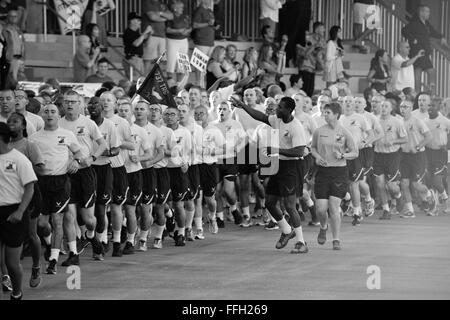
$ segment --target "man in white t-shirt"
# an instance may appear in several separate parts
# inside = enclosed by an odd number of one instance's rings
[[[37,145],[41,152],[44,160],[45,168],[42,176],[39,176],[39,185],[42,195],[42,213],[47,216],[51,215],[53,232],[52,239],[51,252],[47,269],[47,274],[56,274],[56,267],[62,242],[63,234],[63,217],[68,208],[71,192],[70,180],[68,174],[75,174],[87,160],[83,155],[80,144],[75,136],[71,131],[64,129],[59,126],[59,120],[60,116],[58,108],[51,104],[44,107],[43,111],[44,129],[32,135],[29,140]]]
[[[15,110],[15,111],[24,115],[28,126],[28,123],[31,123],[37,131],[41,130],[44,126],[44,122],[42,118],[40,116],[26,110],[26,106],[28,105],[29,101],[28,97],[25,91],[23,90],[15,90],[14,92],[16,101]],[[30,135],[29,131],[28,134]]]
[[[8,267],[8,272],[11,279],[12,289],[11,300],[22,300],[22,268],[20,264],[20,255],[22,250],[22,246],[27,230],[27,225],[25,217],[28,205],[32,199],[34,191],[34,184],[37,180],[31,163],[23,154],[9,146],[11,138],[11,129],[5,124],[0,122],[0,226],[0,247],[5,246],[5,262]]]
[[[420,50],[416,56],[410,59],[409,56],[410,50],[410,46],[408,42],[400,42],[398,45],[398,52],[396,56],[392,59],[391,67],[392,75],[392,84],[394,89],[400,91],[408,87],[415,88],[414,64],[417,60],[425,55],[425,50]]]
[[[7,121],[11,114],[16,111],[17,101],[14,92],[11,90],[4,90],[0,91],[0,122],[7,123]],[[36,132],[36,129],[34,125],[33,125],[31,121],[30,123],[27,118],[27,133],[29,136]],[[21,112],[20,111],[20,104],[19,107],[19,111],[17,112],[23,113]]]

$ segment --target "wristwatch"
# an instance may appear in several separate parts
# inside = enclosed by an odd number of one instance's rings
[[[80,166],[81,164],[81,160],[79,159],[74,159]]]

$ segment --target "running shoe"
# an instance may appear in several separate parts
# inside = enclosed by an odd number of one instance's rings
[[[242,223],[243,219],[243,217],[240,212],[236,209],[237,210],[232,211],[232,215],[234,219],[234,223],[237,225],[240,225]]]
[[[185,246],[186,244],[185,236],[180,234],[177,234],[175,238],[175,246]]]
[[[373,198],[369,201],[365,201],[365,210],[364,215],[367,217],[371,217],[375,212],[375,201]]]
[[[128,241],[127,241],[124,248],[122,252],[124,256],[125,255],[129,255],[134,254],[134,247],[132,243]]]
[[[351,206],[350,207],[351,201],[349,200],[342,200],[341,204],[341,208],[344,213],[345,216],[350,216],[352,215],[348,215],[347,212]]]
[[[118,242],[114,242],[113,244],[113,248],[112,257],[122,257],[123,253],[121,248],[121,244]]]
[[[336,250],[337,251],[341,250],[341,245],[339,240],[333,240],[332,245],[333,243],[333,250]]]
[[[155,238],[152,246],[153,249],[162,249],[163,245],[162,247],[162,240],[158,238]]]
[[[142,252],[146,252],[148,248],[147,247],[147,242],[144,240],[139,240],[138,247],[137,251]]]
[[[265,226],[265,230],[269,230],[270,231],[274,230],[278,230],[279,228],[278,224],[271,220],[270,220],[268,224]]]
[[[416,217],[414,213],[408,210],[399,216],[401,217],[399,218],[406,218],[406,219],[410,218],[414,218]]]
[[[93,259],[96,261],[104,261],[104,253],[95,254],[95,252],[93,255]]]
[[[354,226],[359,226],[361,223],[362,219],[363,219],[361,215],[353,215],[353,219],[352,224]]]
[[[15,296],[11,294],[10,296],[10,300],[22,300],[23,296],[23,294],[21,291],[20,295],[16,296]]]
[[[224,220],[223,220],[218,217],[217,216],[216,221],[219,229],[220,228],[225,228],[225,225]]]
[[[218,227],[216,219],[211,219],[210,222],[209,226],[209,230],[211,234],[217,234],[218,232]]]
[[[30,287],[33,288],[37,288],[41,284],[42,278],[40,270],[41,269],[40,266],[38,267],[32,267],[32,271],[31,276],[29,283]]]
[[[194,239],[193,232],[191,228],[186,228],[185,232],[186,236],[186,240],[188,241],[192,241],[190,242],[194,241]]]
[[[49,263],[46,270],[46,274],[51,274],[55,275],[57,272],[57,263],[56,259],[51,259],[49,262]]]
[[[2,278],[1,282],[2,286],[2,291],[5,292],[9,292],[13,290],[12,285],[11,279],[10,279],[9,275],[3,275]]]
[[[281,234],[280,238],[276,244],[276,249],[281,249],[285,247],[291,239],[295,237],[295,231],[293,228],[292,231],[288,234],[281,233]]]
[[[325,229],[320,228],[320,229],[317,240],[318,242],[318,244],[323,245],[325,244],[327,239],[326,240],[326,235],[328,228],[328,227]]]
[[[381,215],[379,219],[380,220],[391,220],[391,215],[390,211],[384,210],[383,211],[382,217]]]
[[[307,244],[299,241],[299,242],[296,243],[294,249],[292,249],[290,253],[293,254],[301,254],[308,253],[309,249],[308,250]]]
[[[240,227],[244,228],[248,228],[252,226],[253,224],[250,217],[246,217],[248,218],[244,218],[244,219],[240,225]]]
[[[202,229],[198,229],[196,233],[195,238],[197,240],[203,240],[205,239],[204,234]]]
[[[69,256],[66,260],[62,262],[61,266],[66,267],[73,265],[78,265],[80,264],[79,259],[79,255],[72,252],[71,253],[70,251]]]
[[[91,244],[93,251],[93,253],[98,254],[103,253],[103,247],[100,241],[95,236],[91,239],[88,239],[88,240]]]

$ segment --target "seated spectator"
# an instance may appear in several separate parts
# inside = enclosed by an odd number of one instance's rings
[[[222,64],[222,65],[226,71],[229,71],[234,69],[236,71],[235,73],[230,75],[229,78],[232,82],[233,81],[237,82],[239,79],[239,70],[236,65],[235,63],[239,63],[236,60],[237,51],[237,47],[235,45],[231,44],[226,47],[226,53],[225,58]]]
[[[387,91],[387,86],[391,80],[391,76],[390,71],[388,66],[389,64],[389,58],[388,54],[385,50],[381,49],[376,52],[375,56],[371,62],[368,78],[369,83],[370,83],[372,88],[376,89],[380,93]]]
[[[285,96],[290,97],[291,97],[296,94],[301,93],[306,95],[306,93],[302,90],[303,86],[303,81],[300,75],[296,74],[290,76],[290,82],[291,88],[287,89],[285,92]]]
[[[8,12],[7,23],[3,30],[3,36],[6,42],[6,59],[10,66],[9,69],[8,76],[10,76],[12,82],[17,83],[19,70],[25,58],[25,53],[24,36],[18,24],[19,13],[17,7],[11,6]]]
[[[230,76],[236,73],[236,70],[232,69],[233,70],[226,71],[222,64],[225,58],[226,50],[223,46],[218,46],[214,48],[214,49],[211,55],[211,59],[208,63],[207,68],[206,80],[207,88],[211,87],[217,80],[221,78],[225,78],[229,79]]]
[[[177,52],[188,55],[189,47],[188,37],[192,31],[190,18],[184,14],[184,4],[179,0],[177,0],[172,3],[173,20],[167,22],[167,70],[168,76],[180,81],[182,74],[182,70],[179,70],[177,66]]]
[[[258,64],[259,68],[265,71],[266,75],[270,76],[274,80],[271,82],[275,83],[279,82],[279,79],[284,75],[282,74],[283,68],[283,62],[280,58],[278,65],[272,60],[273,52],[273,47],[269,44],[263,44],[260,50]]]
[[[98,40],[100,44],[104,47],[108,47],[107,38],[106,20],[106,16],[99,14],[98,9],[98,3],[105,3],[94,0],[89,0],[85,11],[82,18],[82,33],[87,35],[87,26],[90,24],[95,24],[98,26],[99,30]],[[115,5],[113,0],[105,0],[106,4],[113,10],[115,9]]]
[[[109,61],[104,58],[102,58],[98,60],[97,65],[97,72],[94,74],[86,78],[85,82],[88,83],[98,83],[109,82],[109,81],[113,82],[113,80],[107,75],[109,68]]]
[[[244,63],[243,62],[242,73],[242,78],[246,78],[246,77],[251,75],[255,75],[257,70],[258,70],[258,51],[253,47],[251,47],[247,49],[243,59]]]
[[[138,75],[136,76],[140,76],[144,75],[144,71],[143,52],[143,42],[149,38],[153,31],[152,26],[148,25],[142,34],[139,31],[141,27],[142,21],[142,17],[135,12],[130,12],[128,15],[128,27],[125,31],[123,35],[123,40],[125,57],[122,62],[125,73],[128,78],[132,77],[131,76],[130,71],[130,67],[137,71]]]
[[[89,55],[91,44],[89,37],[85,35],[81,35],[78,37],[76,53],[73,60],[74,82],[84,82],[85,79],[93,73],[93,67],[95,66],[95,62],[100,53],[100,49],[98,48],[95,49],[93,55]]]

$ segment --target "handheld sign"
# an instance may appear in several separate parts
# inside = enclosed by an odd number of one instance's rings
[[[198,70],[204,73],[206,73],[207,64],[209,60],[209,57],[201,51],[199,49],[195,48],[192,55],[190,63]]]
[[[179,70],[185,72],[191,72],[192,70],[190,64],[188,55],[178,52],[177,51],[177,56],[178,66]]]
[[[370,5],[367,9],[366,14],[366,24],[367,28],[371,30],[376,29],[380,29],[381,27],[381,14],[380,9],[378,6],[374,5]]]

